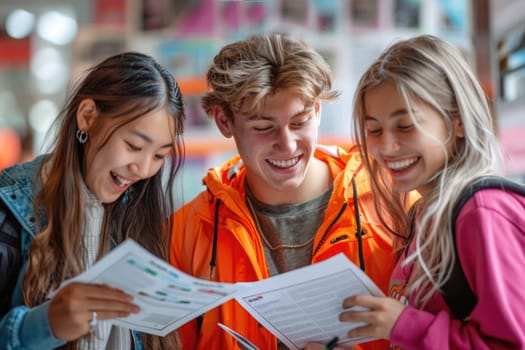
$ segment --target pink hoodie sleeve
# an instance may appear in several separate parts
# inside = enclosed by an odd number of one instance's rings
[[[453,319],[446,306],[436,312],[420,310],[408,305],[392,328],[391,343],[407,349],[525,349],[525,277],[523,272],[525,265],[525,198],[512,194],[507,194],[499,190],[488,189],[479,192],[463,207],[456,224],[458,255],[469,284],[478,298],[478,302],[471,314],[470,321],[466,323]]]

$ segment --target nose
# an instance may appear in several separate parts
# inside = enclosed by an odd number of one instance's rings
[[[383,132],[383,133],[380,138],[379,143],[379,147],[380,151],[384,154],[387,154],[395,152],[399,150],[400,148],[400,141],[397,136],[393,133],[387,132]]]
[[[286,152],[291,154],[295,152],[296,146],[296,142],[294,133],[288,128],[285,127],[280,129],[279,130],[277,134],[277,139],[275,144],[278,149],[283,152]]]
[[[132,174],[138,178],[143,179],[148,178],[152,176],[158,171],[159,167],[155,165],[150,155],[145,155],[136,158],[133,162],[129,164],[131,174]]]

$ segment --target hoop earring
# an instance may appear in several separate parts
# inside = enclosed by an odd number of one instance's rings
[[[76,132],[76,138],[80,144],[84,144],[86,143],[88,139],[88,135],[87,131],[78,129]]]

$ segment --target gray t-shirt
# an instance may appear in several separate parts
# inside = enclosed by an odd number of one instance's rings
[[[256,221],[258,225],[270,274],[273,275],[295,269],[310,264],[314,236],[323,220],[328,203],[332,193],[333,187],[321,195],[305,203],[275,206],[267,205],[257,200],[246,185],[248,205],[250,208],[250,201],[257,216]]]
[[[246,185],[247,204],[253,214],[257,215],[254,219],[263,243],[264,251],[270,275],[274,275],[308,265],[310,264],[314,237],[323,220],[327,206],[333,190],[333,186],[323,194],[305,203],[275,206],[267,205],[257,200]],[[277,345],[279,350],[289,349],[279,341]]]

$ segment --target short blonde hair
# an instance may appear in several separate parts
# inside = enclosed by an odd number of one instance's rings
[[[202,98],[202,106],[209,116],[215,107],[220,107],[228,117],[233,120],[233,114],[238,113],[258,114],[261,110],[266,97],[273,94],[279,90],[293,91],[302,96],[305,106],[312,106],[316,99],[329,100],[335,99],[340,93],[332,90],[332,80],[330,67],[320,54],[303,42],[278,33],[251,36],[244,40],[238,41],[225,46],[220,51],[214,58],[213,62],[207,73],[207,80],[210,91]]]

